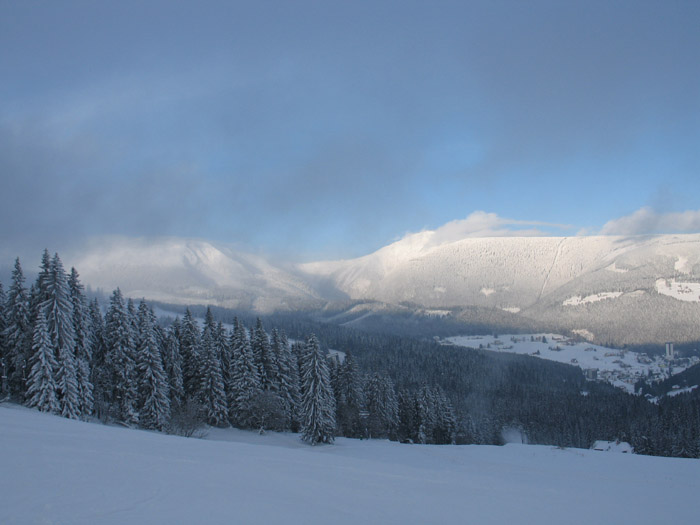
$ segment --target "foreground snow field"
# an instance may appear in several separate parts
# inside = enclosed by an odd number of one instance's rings
[[[271,433],[263,436],[231,429],[211,429],[206,440],[192,439],[68,420],[8,404],[0,406],[0,523],[58,523],[83,524],[130,523],[516,523],[695,523],[700,509],[696,492],[700,483],[700,461],[627,455],[541,446],[411,446],[387,442],[338,439],[335,445],[310,447],[300,442],[297,435]]]

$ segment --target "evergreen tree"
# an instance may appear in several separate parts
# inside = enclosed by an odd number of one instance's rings
[[[84,292],[84,288],[80,281],[76,269],[72,268],[68,280],[68,284],[72,308],[72,318],[75,336],[76,379],[78,388],[79,412],[83,417],[91,415],[94,407],[93,388],[90,366],[92,359],[92,345],[89,330],[89,324],[90,316]]]
[[[25,390],[25,379],[28,372],[27,359],[31,352],[32,340],[32,328],[29,313],[29,300],[24,284],[25,280],[19,258],[17,258],[13,269],[10,287],[8,291],[5,312],[5,322],[4,337],[5,351],[2,364],[3,370],[3,392],[21,398]]]
[[[136,362],[139,400],[138,404],[139,410],[139,421],[142,427],[150,429],[162,430],[167,426],[170,416],[170,407],[169,390],[155,331],[155,316],[143,299],[138,307],[138,340],[137,363]]]
[[[206,411],[207,423],[213,426],[223,426],[227,420],[227,403],[221,368],[221,363],[219,355],[219,348],[217,343],[218,333],[210,308],[208,307],[201,339],[201,355],[202,361],[200,395],[200,400]]]
[[[108,380],[105,396],[111,412],[116,419],[130,425],[138,424],[138,413],[136,409],[137,395],[136,369],[134,355],[134,344],[129,316],[120,290],[116,289],[110,299],[110,307],[106,315],[105,332],[105,364]]]
[[[368,419],[367,424],[369,433],[369,437],[393,437],[398,423],[398,403],[393,384],[387,376],[382,376],[378,374],[374,374],[367,379],[364,390],[368,415]]]
[[[0,399],[5,396],[5,391],[4,387],[5,383],[5,376],[6,370],[4,365],[7,354],[7,350],[5,342],[5,331],[7,327],[6,316],[6,297],[2,283],[0,281]]]
[[[109,409],[108,404],[110,396],[111,381],[110,370],[106,363],[105,328],[104,320],[98,300],[94,299],[89,305],[89,319],[88,328],[89,347],[91,348],[90,377],[90,381],[93,386],[93,399],[94,411],[99,418],[104,419],[109,415]]]
[[[258,367],[262,389],[276,392],[278,389],[277,379],[278,369],[274,353],[271,347],[268,335],[264,329],[260,318],[257,318],[256,325],[251,337],[251,345],[255,361]]]
[[[336,417],[339,432],[344,436],[353,437],[359,437],[364,434],[364,430],[361,418],[361,412],[364,404],[363,397],[362,386],[358,368],[356,363],[352,354],[348,352],[345,357],[342,363],[338,365],[336,384],[334,384],[334,390],[336,397]]]
[[[57,386],[55,380],[57,365],[54,356],[54,352],[48,332],[48,325],[43,311],[40,309],[34,328],[32,349],[33,353],[31,360],[32,366],[27,383],[27,406],[37,408],[42,412],[58,413],[60,409],[57,397]]]
[[[46,299],[39,308],[44,311],[48,324],[49,335],[54,352],[57,358],[58,368],[56,379],[61,415],[68,418],[75,419],[80,417],[80,409],[79,390],[77,378],[77,365],[74,352],[75,346],[75,333],[72,316],[73,310],[66,276],[60,257],[56,253],[51,261],[49,277],[46,288]]]
[[[163,357],[164,366],[169,385],[171,408],[173,412],[183,406],[185,398],[182,369],[182,360],[180,352],[179,334],[180,326],[180,322],[177,318],[168,330],[163,331],[162,339]]]
[[[231,376],[229,416],[232,422],[238,426],[245,428],[249,428],[256,425],[256,418],[255,409],[256,401],[261,392],[259,372],[254,359],[252,350],[246,329],[238,319],[236,319],[231,339],[233,362]]]
[[[277,365],[277,376],[276,381],[278,385],[278,395],[282,401],[287,420],[287,427],[293,431],[298,431],[299,421],[299,385],[298,364],[295,356],[292,352],[286,336],[284,332],[280,333],[275,329],[272,333],[272,347]]]
[[[302,369],[301,384],[301,403],[302,419],[301,424],[302,438],[312,444],[321,443],[332,443],[334,439],[335,419],[335,403],[330,381],[328,366],[315,335],[311,335],[306,342],[305,351],[301,365]]]
[[[183,381],[186,398],[194,398],[198,396],[202,381],[200,373],[201,371],[199,332],[198,326],[189,309],[187,309],[182,323],[180,334],[180,350],[182,358]]]

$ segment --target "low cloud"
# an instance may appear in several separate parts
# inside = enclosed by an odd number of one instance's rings
[[[426,248],[454,242],[466,238],[543,236],[561,234],[561,230],[571,229],[569,225],[535,221],[518,220],[502,217],[497,214],[483,211],[475,211],[466,218],[449,222],[432,231],[415,234],[408,234],[404,239],[416,235],[430,234],[424,247]],[[558,231],[553,234],[552,230]]]
[[[670,233],[695,233],[700,232],[700,210],[688,210],[681,212],[660,213],[649,207],[644,207],[630,214],[607,222],[599,232],[604,235],[636,235]]]

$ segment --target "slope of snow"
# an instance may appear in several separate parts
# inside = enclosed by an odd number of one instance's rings
[[[106,524],[239,523],[342,524],[473,523],[486,524],[693,523],[697,517],[697,486],[700,479],[700,461],[650,457],[541,446],[412,446],[380,441],[338,439],[337,445],[311,447],[301,443],[296,435],[270,433],[264,436],[235,430],[212,429],[206,441],[71,421],[13,406],[1,406],[0,411],[0,523],[8,524],[53,523],[101,525]]]
[[[234,308],[248,308],[267,313],[282,308],[296,308],[319,302],[319,297],[305,281],[255,255],[238,252],[227,246],[196,239],[103,237],[92,241],[83,249],[68,259],[79,271],[83,282],[93,288],[102,288],[107,294],[119,286],[126,296],[180,304],[212,304]]]
[[[700,283],[684,282],[678,282],[673,279],[669,280],[663,279],[658,279],[656,282],[656,289],[658,293],[669,296],[681,301],[690,302],[700,302]]]
[[[650,376],[661,379],[669,376],[669,363],[661,356],[650,357],[645,354],[610,348],[585,342],[576,342],[561,335],[549,334],[506,335],[464,336],[447,337],[445,343],[470,348],[482,348],[494,351],[527,355],[577,366],[584,370],[597,370],[598,378],[633,393],[635,384],[638,379]],[[679,373],[700,361],[697,356],[673,362],[672,367],[674,373]]]
[[[576,306],[584,304],[588,304],[600,301],[607,299],[613,299],[621,296],[624,292],[602,292],[596,294],[585,296],[587,297],[576,296],[566,299],[563,303],[564,306]]]

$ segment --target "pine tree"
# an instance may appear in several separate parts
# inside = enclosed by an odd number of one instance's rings
[[[5,331],[7,327],[6,316],[6,297],[2,283],[0,281],[0,399],[5,396],[5,391],[4,387],[5,383],[5,375],[6,369],[4,365],[7,354],[7,350],[5,342]]]
[[[364,404],[362,386],[357,365],[351,353],[347,353],[342,363],[339,364],[338,369],[337,386],[334,384],[334,391],[336,395],[336,415],[338,428],[341,434],[350,437],[359,437],[363,435],[364,431],[361,416],[362,408]]]
[[[77,376],[77,365],[74,352],[75,344],[75,334],[72,317],[72,307],[66,275],[61,261],[57,253],[51,261],[49,277],[46,288],[46,300],[40,305],[40,309],[44,311],[48,324],[49,336],[57,359],[58,369],[56,378],[61,415],[68,418],[77,419],[80,415],[80,406]]]
[[[110,307],[106,315],[105,338],[105,363],[108,380],[105,396],[111,412],[116,419],[130,425],[138,424],[138,413],[136,409],[137,396],[136,381],[136,372],[134,356],[134,344],[129,316],[120,290],[116,289],[110,299]]]
[[[11,285],[8,291],[5,312],[5,318],[4,343],[6,348],[3,361],[3,392],[22,398],[25,391],[25,379],[28,372],[27,359],[31,352],[32,340],[32,328],[29,313],[29,300],[24,284],[25,280],[18,257],[13,268]]]
[[[57,388],[55,376],[58,367],[54,356],[54,352],[48,332],[48,325],[43,311],[40,309],[34,328],[32,349],[33,353],[31,360],[32,365],[27,384],[27,406],[37,408],[42,412],[58,413],[60,409],[57,397]]]
[[[295,356],[292,352],[286,336],[283,332],[279,333],[276,329],[272,331],[272,347],[277,365],[277,373],[278,395],[282,401],[288,422],[287,427],[294,431],[298,431],[299,416],[299,385],[298,364]]]
[[[223,426],[227,420],[227,407],[226,396],[221,369],[221,364],[217,339],[217,329],[210,309],[208,307],[201,339],[201,383],[199,391],[200,400],[206,411],[207,423],[213,426]]]
[[[255,362],[246,329],[238,319],[236,318],[231,339],[233,362],[231,377],[229,415],[232,422],[238,426],[248,428],[255,426],[256,422],[255,406],[257,399],[261,392],[259,372]]]
[[[263,390],[276,392],[278,388],[277,381],[277,364],[274,353],[271,347],[268,335],[265,331],[260,318],[257,318],[256,325],[251,337],[251,345],[254,358],[259,370],[261,386]]]
[[[302,369],[301,386],[301,401],[302,419],[301,424],[302,438],[312,444],[321,443],[332,443],[334,439],[335,419],[335,403],[330,381],[328,366],[315,335],[311,335],[306,342],[305,351],[301,365]]]
[[[76,269],[72,268],[68,280],[68,284],[72,308],[72,318],[75,336],[76,379],[78,388],[79,412],[82,417],[86,417],[92,414],[94,405],[93,388],[90,366],[92,359],[92,347],[89,330],[89,314],[83,286],[80,282]]]
[[[104,320],[98,300],[94,299],[89,306],[89,316],[88,331],[89,345],[91,349],[90,376],[90,381],[93,386],[93,397],[94,413],[103,420],[107,418],[109,414],[109,409],[108,405],[110,396],[111,382],[110,370],[106,363],[105,329]]]
[[[185,397],[182,369],[182,360],[180,352],[179,334],[180,326],[179,318],[176,319],[168,330],[164,331],[162,338],[164,367],[168,380],[170,395],[171,409],[172,413],[179,409],[184,405]]]
[[[365,390],[366,405],[368,413],[368,419],[367,423],[370,437],[394,437],[398,421],[398,403],[393,384],[389,378],[378,374],[374,374],[366,381]]]
[[[183,383],[186,398],[194,398],[198,396],[201,383],[201,366],[199,334],[198,326],[189,309],[187,309],[182,323],[180,334],[180,350],[182,358]]]
[[[145,302],[141,301],[138,310],[138,346],[136,362],[139,402],[139,423],[143,428],[161,430],[165,429],[170,418],[170,408],[169,389],[155,332],[155,316]]]

